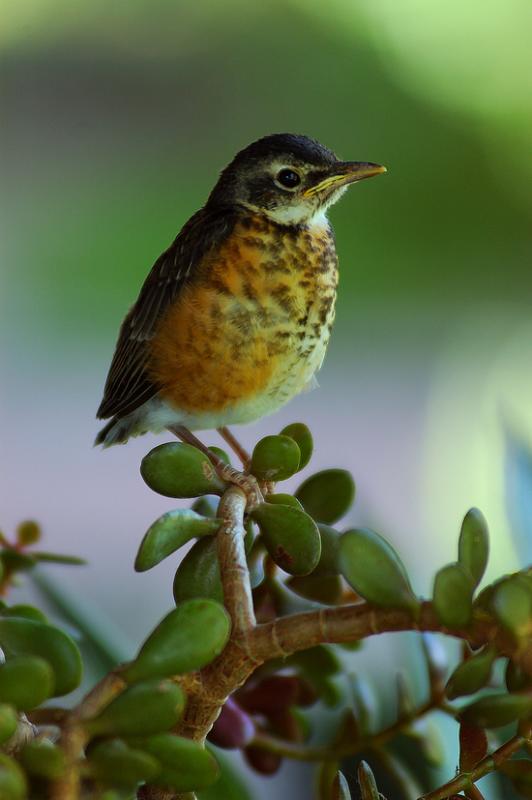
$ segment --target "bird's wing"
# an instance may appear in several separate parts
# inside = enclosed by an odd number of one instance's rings
[[[197,268],[208,253],[219,247],[234,227],[234,215],[226,210],[212,211],[203,208],[189,220],[173,243],[155,262],[140,292],[138,299],[127,315],[121,327],[114,355],[105,385],[104,396],[96,416],[102,419],[117,415],[121,417],[133,411],[156,394],[160,388],[152,382],[147,372],[147,363],[149,355],[149,343],[163,314],[197,272]]]

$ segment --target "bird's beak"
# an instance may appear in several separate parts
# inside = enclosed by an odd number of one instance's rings
[[[310,197],[328,189],[337,188],[358,181],[384,173],[388,170],[382,165],[369,162],[336,162],[330,169],[327,175],[304,192],[304,197]]]

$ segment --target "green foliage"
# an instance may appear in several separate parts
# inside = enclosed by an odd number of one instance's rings
[[[282,481],[290,477],[298,471],[301,457],[300,449],[294,439],[284,435],[265,437],[258,442],[253,451],[250,468],[253,475],[260,480],[269,481]]]
[[[15,733],[18,723],[18,717],[15,709],[13,706],[2,703],[0,706],[0,744],[4,743],[7,740]]]
[[[133,660],[116,668],[111,683],[97,703],[92,692],[80,716],[41,705],[50,698],[71,692],[81,681],[81,656],[73,640],[32,605],[0,603],[0,646],[7,659],[0,667],[0,800],[24,800],[52,795],[71,769],[78,770],[86,800],[133,800],[162,791],[200,800],[227,800],[248,796],[225,764],[221,776],[216,757],[203,744],[178,734],[194,729],[190,715],[198,694],[206,685],[214,692],[204,712],[211,722],[220,711],[208,738],[219,747],[240,749],[253,770],[263,775],[274,774],[290,755],[323,761],[318,782],[318,800],[352,800],[348,780],[356,774],[359,800],[385,800],[380,783],[389,797],[432,800],[433,768],[441,766],[441,747],[425,715],[443,709],[459,721],[459,771],[447,796],[462,797],[480,764],[498,770],[521,797],[530,797],[530,758],[488,759],[489,743],[484,729],[509,727],[531,747],[532,685],[529,663],[532,631],[532,574],[529,569],[503,577],[473,596],[486,568],[489,548],[487,522],[476,508],[465,514],[458,540],[458,561],[440,568],[435,577],[432,604],[416,597],[401,559],[386,539],[369,529],[332,527],[348,510],[354,498],[354,481],[346,470],[328,469],[309,476],[294,494],[276,492],[271,481],[287,479],[308,464],[314,446],[309,429],[295,422],[276,436],[264,437],[254,449],[249,472],[258,482],[266,501],[251,505],[231,534],[225,524],[221,533],[215,497],[228,489],[204,453],[189,445],[168,443],[155,448],[142,460],[141,475],[154,492],[173,497],[198,497],[191,508],[168,511],[151,525],[140,544],[135,563],[137,572],[150,569],[188,543],[193,544],[176,569],[173,588],[176,605],[148,635]],[[398,627],[455,632],[472,643],[451,670],[434,634],[425,634],[422,641],[429,695],[420,699],[413,680],[393,666],[396,677],[396,711],[387,727],[370,675],[345,673],[342,649],[334,644],[336,627],[351,615],[356,621],[351,639],[342,631],[343,648],[356,649],[367,634]],[[260,627],[241,636],[238,616],[247,600],[241,598],[233,622],[224,605],[224,590],[230,607],[235,588],[221,572],[217,552],[224,553],[222,536],[241,534],[243,524],[245,537],[232,552],[228,572],[247,581],[257,622],[264,625],[273,651],[284,656],[254,663],[247,652]],[[19,525],[15,544],[1,538],[0,585],[5,591],[19,573],[31,571],[39,562],[80,563],[75,557],[33,550],[41,531],[35,522]],[[64,738],[51,742],[45,722],[34,739],[24,715],[35,715],[38,729],[49,713],[67,737],[72,724],[80,741],[79,761],[72,764],[64,749]],[[308,745],[323,706],[327,708],[329,734],[320,734],[320,745]],[[499,657],[507,656],[505,689],[493,667]],[[297,621],[296,645],[285,639],[290,619]],[[449,701],[481,693],[456,710]],[[307,642],[304,631],[310,617],[317,624]],[[217,447],[210,450],[226,465],[230,459]],[[362,758],[376,756],[371,768]],[[238,678],[230,673],[236,663]]]
[[[217,555],[216,541],[211,538],[205,538],[196,542],[186,555],[179,565],[175,574],[173,586],[173,593],[176,604],[197,597],[206,597],[223,603],[223,593]]]
[[[317,525],[309,515],[293,506],[264,503],[255,508],[251,513],[254,520],[259,526],[265,546],[274,562],[285,571],[292,575],[307,575],[313,571],[319,562],[321,551],[321,539]]]
[[[461,719],[470,724],[485,728],[493,728],[502,727],[521,719],[528,717],[532,712],[532,694],[513,694],[499,693],[488,695],[465,707],[461,712]]]
[[[69,693],[80,684],[82,676],[82,662],[78,648],[71,638],[57,627],[30,619],[21,617],[0,617],[0,644],[8,659],[13,656],[26,655],[39,657],[50,664],[54,677],[54,686],[52,695],[57,697]]]
[[[460,532],[458,558],[459,563],[468,571],[476,586],[480,582],[487,566],[489,551],[489,537],[487,524],[483,514],[477,508],[472,508],[465,515]]]
[[[442,624],[451,627],[461,627],[469,624],[472,617],[472,603],[474,584],[470,574],[458,563],[447,565],[438,571],[434,579],[433,596],[434,608],[439,619]]]
[[[89,752],[89,762],[91,773],[96,780],[110,786],[134,789],[138,783],[153,779],[161,770],[161,763],[154,757],[148,753],[130,746],[125,741],[118,739],[112,739],[99,742]]]
[[[350,473],[342,469],[326,469],[306,479],[296,492],[296,496],[308,514],[318,522],[328,524],[333,524],[346,514],[353,502],[355,495],[355,484]]]
[[[311,459],[314,447],[312,434],[307,426],[302,423],[292,423],[287,426],[281,431],[281,435],[292,438],[298,446],[300,453],[299,470],[304,469]]]
[[[489,681],[491,676],[493,664],[497,655],[496,651],[493,647],[487,646],[483,650],[464,661],[457,667],[448,680],[445,691],[448,698],[452,700],[458,697],[475,693],[484,687]]]
[[[231,624],[229,616],[222,605],[209,599],[193,599],[182,603],[165,617],[154,630],[142,646],[134,662],[122,673],[127,680],[132,683],[149,678],[176,675],[200,669],[219,655],[228,640]]]
[[[192,510],[178,509],[166,513],[150,526],[141,543],[135,562],[135,570],[141,572],[150,569],[192,539],[214,534],[218,529],[221,521],[202,516]]]
[[[168,680],[146,680],[125,690],[96,716],[86,723],[87,730],[93,735],[130,736],[155,733],[168,730],[177,723],[184,709],[185,697],[180,687]]]
[[[396,553],[388,542],[378,534],[368,529],[355,529],[345,533],[340,540],[339,549],[339,561],[343,575],[359,595],[377,606],[403,608],[413,613],[417,610],[419,603],[413,592],[404,566]]]
[[[177,791],[182,792],[205,788],[215,782],[219,773],[219,767],[212,753],[203,746],[191,740],[170,734],[160,734],[151,737],[134,740],[135,745],[156,758],[161,765],[161,770],[152,782],[158,785],[167,786]]]
[[[27,782],[23,771],[14,759],[0,752],[0,800],[25,800],[27,793]]]
[[[0,665],[0,702],[11,704],[19,710],[29,710],[40,705],[46,700],[53,695],[55,682],[54,673],[48,661],[36,656],[12,656],[6,663]]]
[[[51,780],[57,779],[63,775],[65,771],[65,757],[62,749],[46,739],[39,739],[30,742],[24,746],[21,752],[20,757],[21,764],[30,775]]]
[[[196,448],[188,444],[175,442],[158,445],[143,458],[141,465],[141,475],[148,486],[154,491],[162,495],[175,498],[191,498],[206,494],[221,494],[225,487],[224,483],[218,478],[213,467],[206,455]]]

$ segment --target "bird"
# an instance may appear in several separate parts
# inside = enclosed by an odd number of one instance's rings
[[[171,245],[156,260],[122,325],[96,417],[109,420],[96,437],[95,444],[110,447],[147,432],[159,433],[168,428],[185,441],[198,444],[193,431],[218,429],[238,453],[239,445],[227,426],[251,422],[275,411],[311,384],[324,359],[334,319],[338,274],[335,239],[326,213],[352,183],[386,172],[382,165],[370,162],[343,161],[316,140],[300,134],[278,133],[262,137],[240,151],[221,173],[204,206],[187,221]]]

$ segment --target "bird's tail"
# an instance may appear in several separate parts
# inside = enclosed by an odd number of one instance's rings
[[[96,437],[94,444],[96,446],[101,445],[105,448],[117,444],[123,444],[127,442],[132,433],[132,429],[131,421],[127,418],[120,418],[115,416],[100,430]]]

